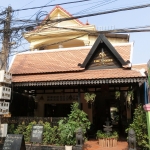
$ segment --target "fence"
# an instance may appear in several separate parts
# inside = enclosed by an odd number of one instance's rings
[[[1,123],[4,124],[2,123],[13,124],[21,124],[23,122],[26,124],[28,124],[33,121],[39,122],[40,121],[46,122],[50,122],[52,126],[56,126],[57,125],[59,120],[63,119],[65,117],[4,117],[2,118],[1,119]]]

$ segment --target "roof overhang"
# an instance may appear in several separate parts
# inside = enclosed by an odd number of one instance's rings
[[[87,80],[70,80],[54,81],[45,81],[41,82],[43,81],[37,82],[28,82],[12,83],[14,87],[24,87],[28,86],[26,87],[43,86],[62,86],[69,85],[67,86],[72,85],[90,85],[107,84],[114,84],[131,83],[142,83],[146,81],[147,79],[144,77],[139,77],[135,78],[121,78],[113,79],[115,78],[107,79],[103,79]]]

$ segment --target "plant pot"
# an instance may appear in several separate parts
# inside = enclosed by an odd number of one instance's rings
[[[72,146],[66,145],[65,146],[65,150],[72,150]]]
[[[113,147],[117,146],[117,138],[105,138],[101,139],[97,139],[99,140],[99,145],[103,147]]]

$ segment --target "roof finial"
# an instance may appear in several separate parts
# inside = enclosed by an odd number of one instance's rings
[[[89,25],[88,20],[86,21],[86,25]]]

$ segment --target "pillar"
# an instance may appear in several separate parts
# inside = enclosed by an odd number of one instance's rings
[[[150,139],[150,103],[147,104],[146,103],[143,107],[146,112],[147,123],[148,135],[149,139]],[[150,144],[150,140],[149,140],[149,144]]]

